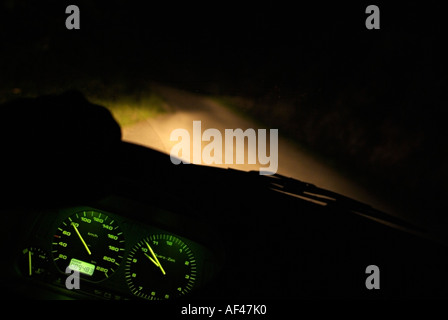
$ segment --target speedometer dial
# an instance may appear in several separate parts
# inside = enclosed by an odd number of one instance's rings
[[[76,213],[64,220],[58,228],[54,236],[52,244],[52,252],[54,260],[57,266],[62,272],[66,272],[67,267],[80,273],[81,278],[95,282],[103,280],[113,274],[118,268],[123,258],[124,250],[124,240],[123,233],[117,223],[107,215],[101,212],[100,211],[83,211]]]
[[[197,264],[193,253],[189,247],[180,239],[172,235],[164,234],[154,234],[142,240],[135,245],[129,254],[126,263],[125,273],[127,282],[132,293],[137,296],[147,299],[153,300],[168,299],[184,295],[192,289],[195,283],[197,274]]]

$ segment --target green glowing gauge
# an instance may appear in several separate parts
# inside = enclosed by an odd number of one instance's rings
[[[81,211],[69,217],[61,223],[53,237],[52,248],[53,258],[57,266],[62,272],[66,272],[67,267],[80,273],[80,277],[87,280],[95,282],[103,280],[113,274],[119,268],[125,250],[123,233],[118,225],[112,218],[105,214],[97,211]]]
[[[152,300],[158,300],[175,298],[186,294],[192,290],[195,284],[197,275],[197,264],[193,253],[189,247],[180,239],[172,235],[164,234],[156,234],[148,237],[137,243],[131,250],[127,259],[125,270],[127,283],[132,293],[139,297]]]
[[[37,247],[28,247],[22,250],[22,254],[20,258],[20,262],[19,267],[22,274],[27,277],[45,277],[48,273],[48,267],[49,259],[47,253],[42,249]]]

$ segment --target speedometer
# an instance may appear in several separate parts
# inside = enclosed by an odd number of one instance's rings
[[[91,281],[97,282],[105,279],[112,275],[119,267],[124,255],[124,236],[117,222],[106,214],[98,211],[91,210],[78,212],[64,220],[58,227],[53,237],[52,248],[53,259],[61,272],[65,272],[68,267],[72,270],[79,271],[81,278]]]

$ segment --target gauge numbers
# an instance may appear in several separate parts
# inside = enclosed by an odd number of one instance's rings
[[[169,299],[185,295],[192,290],[196,281],[197,273],[197,264],[193,253],[189,247],[180,239],[172,235],[166,234],[156,234],[148,237],[137,243],[131,250],[126,262],[125,272],[126,280],[131,291],[135,295],[139,297],[151,300],[160,300]]]
[[[74,214],[63,221],[53,236],[52,249],[53,258],[60,271],[65,272],[67,267],[73,270],[79,271],[81,278],[95,282],[103,280],[107,278],[117,270],[123,258],[125,248],[124,245],[124,236],[117,223],[107,215],[101,212],[89,210],[91,211],[82,211]]]

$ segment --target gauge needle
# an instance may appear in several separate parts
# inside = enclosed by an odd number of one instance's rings
[[[75,230],[81,241],[85,247],[89,255],[91,255],[91,252],[88,247],[86,243],[82,237],[80,233],[74,223],[72,221],[72,225]]]
[[[32,260],[31,256],[32,258],[31,250],[28,251],[29,261],[29,275],[32,276]]]
[[[153,258],[151,257],[145,253],[145,254],[156,266],[160,268],[160,269],[164,276],[166,273],[163,268],[154,252],[148,242],[145,241],[153,257]]]

